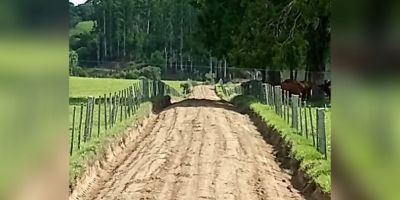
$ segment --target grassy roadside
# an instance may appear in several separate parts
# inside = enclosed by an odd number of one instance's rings
[[[317,151],[310,141],[297,133],[297,130],[293,129],[287,122],[278,115],[275,112],[270,106],[260,103],[257,99],[251,96],[233,96],[228,97],[223,94],[220,86],[216,86],[216,93],[222,98],[233,103],[237,106],[250,109],[262,117],[263,121],[279,133],[284,140],[290,147],[290,156],[300,162],[300,169],[304,171],[316,184],[318,184],[323,191],[329,193],[331,192],[331,165],[330,160],[325,160],[323,155]]]
[[[74,186],[76,177],[81,176],[86,169],[87,163],[95,159],[97,155],[101,155],[106,149],[109,143],[114,139],[120,137],[128,127],[134,125],[132,124],[137,124],[149,115],[151,111],[152,105],[149,101],[141,104],[139,108],[135,114],[127,120],[117,124],[106,132],[101,134],[97,138],[97,134],[92,134],[94,135],[92,139],[85,143],[82,143],[80,150],[75,151],[73,155],[70,157],[69,166],[69,170],[70,184]]]

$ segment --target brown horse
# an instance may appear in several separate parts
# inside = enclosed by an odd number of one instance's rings
[[[331,97],[331,82],[330,80],[326,80],[325,79],[324,84],[320,85],[317,86],[320,87],[329,98],[330,101]]]
[[[288,79],[281,83],[281,86],[282,90],[289,91],[289,94],[293,94],[300,95],[302,99],[307,99],[311,97],[312,85],[310,82],[306,81],[299,81]]]

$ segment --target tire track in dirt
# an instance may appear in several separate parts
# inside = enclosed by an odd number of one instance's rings
[[[236,112],[236,107],[220,100],[210,86],[196,86],[193,91],[191,99],[175,103],[166,109],[135,138],[138,139],[127,143],[124,151],[114,155],[117,159],[112,164],[105,163],[103,167],[99,169],[94,179],[90,181],[91,185],[83,184],[77,186],[78,189],[74,192],[70,199],[149,199],[216,199],[279,199],[305,199],[290,184],[290,175],[283,171],[275,161],[272,146],[266,143],[248,116]]]

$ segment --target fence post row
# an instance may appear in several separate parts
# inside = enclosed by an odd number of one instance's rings
[[[100,96],[96,99],[95,97],[88,97],[85,104],[81,103],[80,108],[79,123],[78,128],[77,149],[80,150],[81,137],[83,137],[83,142],[87,142],[91,139],[93,130],[95,116],[96,104],[98,104],[97,119],[97,136],[99,136],[101,132],[101,120],[104,119],[104,131],[110,129],[114,126],[118,119],[118,113],[122,123],[123,119],[125,115],[125,121],[129,117],[134,114],[143,100],[147,100],[152,97],[174,93],[177,91],[171,89],[170,87],[161,81],[142,80],[139,82],[134,84],[118,92],[110,93],[108,98],[106,93],[104,97]],[[73,110],[72,128],[70,146],[70,155],[72,155],[74,148],[76,130],[75,132],[76,111],[76,107],[74,105]],[[102,104],[104,104],[104,108],[102,113]],[[83,114],[85,108],[85,116]],[[101,116],[104,112],[104,117]]]

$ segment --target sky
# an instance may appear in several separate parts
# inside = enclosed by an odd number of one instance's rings
[[[68,0],[73,3],[75,4],[73,5],[78,5],[86,2],[88,0]]]

